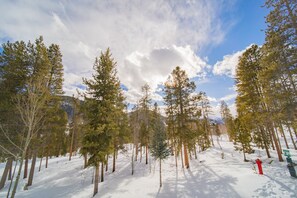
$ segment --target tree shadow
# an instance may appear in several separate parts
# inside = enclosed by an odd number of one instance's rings
[[[224,198],[241,197],[233,188],[230,184],[235,184],[237,180],[235,177],[225,176],[220,176],[208,166],[202,165],[197,172],[193,173],[190,169],[188,170],[182,170],[184,178],[179,180],[177,176],[174,178],[168,178],[164,184],[163,188],[156,197],[168,198],[177,197],[194,197],[205,198],[220,197]]]

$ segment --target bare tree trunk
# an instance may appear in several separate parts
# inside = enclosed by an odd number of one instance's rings
[[[29,159],[28,161],[29,156],[28,152],[30,151],[27,151],[26,154],[25,158],[24,171],[24,176],[23,177],[24,179],[27,178],[28,172],[28,163]]]
[[[43,157],[42,155],[40,159],[39,170],[38,170],[40,173],[42,164]]]
[[[104,164],[102,161],[101,166],[101,182],[104,182]]]
[[[115,172],[116,160],[116,148],[114,148],[113,157],[113,167],[112,172]]]
[[[84,159],[84,169],[87,168],[88,161],[87,156],[87,154],[85,154],[83,155]],[[98,166],[99,166],[99,165],[98,164]]]
[[[160,189],[162,186],[162,175],[161,162],[163,160],[159,159],[160,163]]]
[[[194,144],[194,151],[195,159],[197,159],[197,153],[196,148],[196,144]]]
[[[12,193],[11,198],[14,198],[15,196],[18,184],[21,174],[22,167],[24,158],[25,158],[25,151],[24,151],[22,156],[20,160],[19,159],[20,163],[19,168],[15,183],[14,184],[13,190]]]
[[[34,173],[35,169],[37,154],[35,150],[33,154],[33,159],[32,159],[30,171],[28,181],[27,186],[31,186],[33,182]]]
[[[291,128],[287,122],[286,124],[287,128],[288,128],[291,140],[293,144],[295,150],[297,150],[296,144],[293,137],[292,133]]]
[[[276,128],[272,128],[273,132],[273,134],[276,134],[276,138],[281,152],[282,154],[282,146],[281,145],[279,136],[277,130],[274,129]]]
[[[135,161],[137,161],[138,155],[138,143],[136,143],[135,146]]]
[[[9,198],[10,191],[13,183],[14,178],[17,165],[17,162],[19,161],[16,160],[14,168],[12,175],[12,178],[10,182],[9,188],[7,194],[7,198]]]
[[[12,171],[13,161],[12,161],[9,168],[8,176],[8,180],[12,180]]]
[[[49,157],[47,152],[46,159],[46,163],[45,168],[48,168],[48,157]]]
[[[269,133],[270,133],[270,138],[272,149],[275,150],[274,142],[271,130]]]
[[[189,162],[188,153],[187,146],[188,145],[184,144],[184,151],[185,161],[185,165],[188,170],[189,167]]]
[[[11,171],[11,167],[13,160],[12,158],[8,158],[7,162],[6,163],[4,171],[1,178],[0,185],[0,190],[3,188],[7,179],[7,176],[10,169]]]
[[[70,148],[69,153],[69,161],[71,161],[72,154],[73,150],[73,146],[74,138],[74,133],[75,129],[73,129],[71,140]]]
[[[95,175],[94,190],[93,197],[98,193],[98,189],[99,179],[99,169],[100,167],[98,162],[97,165],[95,167]]]
[[[142,150],[143,146],[140,146],[140,164],[142,160]]]
[[[285,143],[287,149],[289,149],[289,147],[286,136],[285,135],[284,130],[281,122],[279,125],[282,136],[283,135]]]
[[[184,170],[184,162],[183,157],[182,144],[181,146],[181,153],[180,151],[181,155],[181,161],[182,167]]]
[[[176,145],[175,147],[175,157],[176,169],[178,166],[178,159],[177,161],[178,153]]]
[[[262,127],[260,127],[260,131],[262,139],[266,152],[268,158],[272,158],[271,157],[267,143],[265,139],[264,138],[264,131]]]
[[[273,130],[273,127],[271,131],[272,135],[275,145],[275,147],[277,151],[278,157],[280,162],[284,161],[283,160],[281,152],[281,148],[279,144],[278,143],[275,133],[274,128]]]
[[[132,176],[134,173],[134,158],[133,160],[134,156],[134,146],[135,146],[133,143],[132,151],[132,155],[131,159],[132,157],[131,161],[132,159],[131,164],[132,168],[131,166],[132,170]]]
[[[146,143],[146,164],[148,164],[148,143]]]
[[[106,166],[105,170],[107,173],[108,169],[108,158],[109,158],[107,154],[106,159],[106,161],[105,168]]]

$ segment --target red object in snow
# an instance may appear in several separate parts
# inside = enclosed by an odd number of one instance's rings
[[[256,162],[258,166],[259,174],[263,175],[262,165],[262,161],[259,159],[257,159]]]

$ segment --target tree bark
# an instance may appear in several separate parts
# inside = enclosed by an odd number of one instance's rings
[[[113,167],[112,172],[115,172],[116,166],[116,148],[114,148],[113,157]]]
[[[28,161],[29,155],[27,150],[25,158],[24,171],[24,176],[23,177],[24,179],[27,178],[28,174],[28,163],[29,159]]]
[[[87,168],[88,163],[87,154],[85,154],[83,155],[84,161],[84,169]]]
[[[187,146],[188,145],[184,144],[184,151],[185,161],[185,165],[188,170],[189,167],[189,160],[188,155]]]
[[[101,182],[104,182],[104,164],[102,161],[101,166]]]
[[[31,164],[31,165],[28,181],[27,186],[32,186],[33,182],[33,180],[35,168],[37,155],[36,151],[34,151],[33,158]]]
[[[42,164],[43,157],[42,155],[40,159],[39,170],[38,170],[40,173]]]
[[[6,163],[4,171],[1,178],[0,185],[0,190],[3,188],[7,179],[8,173],[11,168],[11,167],[13,160],[12,158],[8,158],[8,159]]]
[[[131,167],[132,171],[131,169],[132,173],[133,176],[134,172],[134,148],[135,144],[133,144],[132,151],[132,155],[131,159],[132,157],[131,162]]]
[[[46,163],[45,168],[48,168],[48,154],[47,152],[46,159]]]
[[[265,150],[268,158],[272,158],[271,157],[267,143],[267,142],[264,137],[264,131],[262,127],[260,127],[260,129],[263,145],[264,143]]]
[[[146,143],[146,164],[148,164],[148,143]]]
[[[24,158],[25,158],[25,155],[26,151],[24,151],[22,156],[20,160],[19,159],[20,163],[19,168],[15,183],[14,184],[14,185],[12,193],[11,198],[14,198],[15,196],[18,184],[21,174],[22,167]]]
[[[8,180],[12,180],[12,172],[13,160],[10,164],[8,175]]]
[[[272,127],[271,131],[275,146],[278,156],[278,158],[280,162],[284,161],[282,157],[280,145],[278,143],[275,133],[274,129]]]
[[[159,159],[160,163],[160,189],[162,186],[162,175],[161,162],[163,160]]]
[[[99,179],[99,169],[100,167],[98,162],[97,165],[95,167],[95,175],[94,190],[93,197],[98,193],[98,189]]]
[[[286,124],[287,128],[288,128],[291,140],[293,144],[295,150],[297,150],[296,144],[293,137],[292,133],[291,128],[287,122]]]
[[[285,135],[284,130],[282,124],[282,123],[279,124],[280,130],[284,138],[285,144],[287,149],[289,149],[289,147],[286,136]]]
[[[108,154],[106,157],[106,161],[105,168],[106,166],[105,170],[107,173],[108,169]]]

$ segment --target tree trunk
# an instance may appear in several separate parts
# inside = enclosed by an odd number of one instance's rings
[[[140,146],[140,164],[142,160],[142,150],[143,146]]]
[[[287,149],[289,149],[289,147],[286,136],[285,135],[284,130],[282,124],[282,123],[279,124],[280,130],[284,138],[285,144]]]
[[[146,145],[146,164],[148,164],[148,142]]]
[[[282,154],[282,148],[279,136],[277,130],[274,129],[276,128],[272,128],[272,129],[274,132],[272,133],[276,134],[276,138],[281,152]]]
[[[182,167],[184,170],[184,161],[183,157],[182,144],[181,146],[181,153],[180,151],[181,155],[181,161]]]
[[[28,163],[29,159],[28,161],[29,155],[27,150],[25,158],[24,171],[24,176],[23,177],[24,179],[27,178],[28,174]]]
[[[106,158],[106,162],[105,166],[106,164],[105,168],[106,166],[105,170],[107,173],[108,169],[108,158],[109,158],[107,154]]]
[[[16,168],[18,163],[17,159],[14,166],[14,168],[11,181],[10,182],[10,183],[7,194],[7,198],[9,197],[10,192],[13,182],[15,174]]]
[[[131,158],[132,162],[131,160],[132,172],[132,176],[134,173],[134,158],[133,160],[134,156],[134,146],[135,146],[133,143],[132,152],[132,160]]]
[[[70,146],[69,155],[69,161],[71,161],[72,154],[73,150],[72,152],[73,148],[74,137],[74,133],[75,129],[74,128],[72,133]]]
[[[287,122],[286,125],[288,129],[290,136],[292,142],[295,150],[297,150],[296,144],[293,137],[292,133],[291,128]]]
[[[199,159],[197,157],[196,144],[194,144],[194,151],[195,159]]]
[[[99,169],[100,167],[98,162],[97,165],[95,167],[95,175],[94,190],[93,197],[98,193],[98,189],[99,179]]]
[[[272,134],[273,139],[275,144],[275,146],[278,156],[280,162],[284,161],[283,160],[281,152],[281,149],[278,143],[275,133],[274,129],[272,128],[271,132]]]
[[[265,150],[268,158],[272,158],[271,157],[267,143],[267,142],[264,137],[264,131],[262,127],[260,127],[260,129],[263,145],[264,143]]]
[[[46,163],[45,168],[48,168],[48,154],[47,152],[46,159]]]
[[[104,182],[104,164],[102,161],[101,166],[101,182]]]
[[[275,150],[274,142],[273,139],[272,132],[269,132],[270,136],[271,145],[273,150]]]
[[[188,170],[189,167],[189,160],[188,155],[187,146],[188,145],[184,144],[184,151],[185,161],[185,165]]]
[[[113,167],[112,172],[115,172],[115,167],[116,169],[115,165],[116,167],[116,148],[114,148],[113,159]]]
[[[87,154],[85,154],[83,155],[84,159],[84,169],[87,168],[88,163]]]
[[[9,168],[8,176],[8,180],[12,180],[12,173],[13,161],[12,161]]]
[[[3,188],[7,179],[8,173],[10,169],[11,171],[11,167],[13,160],[12,158],[8,158],[7,162],[6,163],[4,171],[1,178],[0,185],[0,190]]]
[[[138,155],[138,144],[139,143],[135,144],[135,161],[137,161]]]
[[[162,186],[162,175],[161,162],[163,160],[159,159],[160,163],[160,189]]]
[[[176,168],[178,167],[178,159],[177,161],[178,153],[176,145],[175,148],[175,152],[174,150],[175,154],[175,158]]]
[[[40,159],[39,170],[38,170],[40,173],[42,164],[43,157],[42,155]]]
[[[31,186],[33,182],[34,173],[35,169],[37,154],[35,150],[33,156],[33,157],[30,170],[28,181],[27,186]]]
[[[22,156],[20,160],[19,159],[20,163],[19,168],[15,183],[14,184],[14,185],[12,193],[11,198],[14,198],[16,193],[17,188],[21,174],[22,167],[24,158],[25,158],[25,155],[26,151],[24,151]]]

